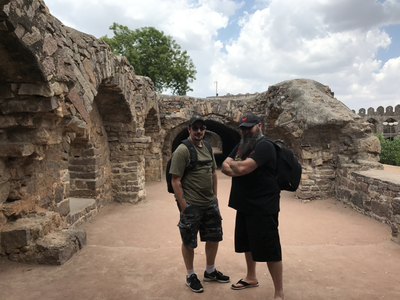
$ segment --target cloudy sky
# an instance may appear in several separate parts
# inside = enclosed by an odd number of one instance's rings
[[[187,95],[198,97],[232,94],[262,92],[267,90],[269,86],[286,80],[298,78],[309,78],[330,86],[336,97],[350,108],[357,111],[361,108],[400,105],[400,0],[203,0],[46,0],[51,13],[66,25],[99,38],[104,35],[113,36],[109,28],[115,22],[133,29],[151,26],[171,36],[191,57],[197,69],[196,80],[191,85],[194,91]]]

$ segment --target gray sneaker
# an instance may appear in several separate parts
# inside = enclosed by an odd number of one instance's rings
[[[204,289],[198,278],[196,274],[192,274],[189,278],[186,279],[186,285],[194,292],[199,293],[204,291]]]
[[[205,270],[204,275],[203,281],[217,281],[222,283],[226,283],[230,281],[230,277],[222,274],[220,271],[215,270],[211,273],[207,273]]]

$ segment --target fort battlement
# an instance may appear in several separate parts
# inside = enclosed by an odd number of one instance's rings
[[[386,109],[382,106],[379,106],[375,111],[375,109],[371,107],[367,109],[363,108],[359,109],[358,115],[362,117],[367,116],[374,116],[391,117],[395,116],[400,117],[400,104],[399,104],[397,105],[396,105],[394,111],[392,106],[387,106]],[[353,112],[355,112],[354,109]]]
[[[400,104],[396,105],[394,111],[392,106],[387,106],[385,110],[383,106],[379,106],[376,110],[371,107],[367,110],[364,108],[359,109],[358,115],[364,119],[367,122],[371,124],[373,132],[376,133],[381,133],[383,137],[387,139],[391,139],[395,137],[400,137],[399,130],[400,132]],[[384,125],[384,122],[390,123],[393,125]],[[394,125],[395,122],[398,122],[398,124]]]

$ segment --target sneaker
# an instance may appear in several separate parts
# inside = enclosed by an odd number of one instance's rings
[[[192,274],[189,278],[186,279],[186,285],[194,292],[195,292],[199,293],[204,291],[203,287],[198,278],[196,274]]]
[[[204,275],[203,281],[217,281],[222,283],[226,283],[230,281],[230,277],[222,274],[222,273],[216,270],[215,270],[211,273],[207,273],[205,270]]]

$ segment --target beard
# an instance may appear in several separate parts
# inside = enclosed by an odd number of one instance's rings
[[[253,149],[258,140],[262,137],[261,131],[260,130],[258,126],[257,129],[255,133],[254,133],[250,136],[242,136],[238,149],[240,153],[244,154]]]

